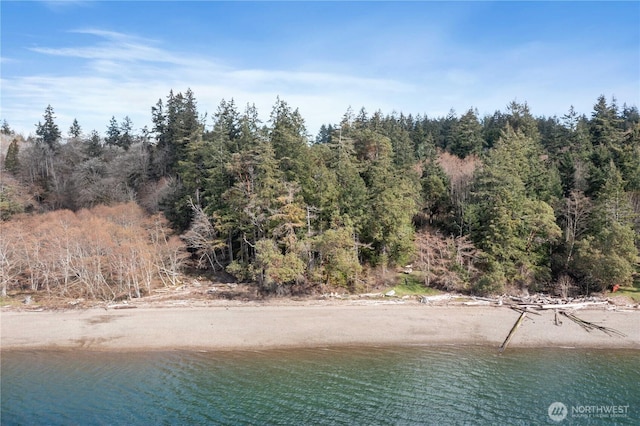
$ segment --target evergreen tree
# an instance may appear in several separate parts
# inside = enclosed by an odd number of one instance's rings
[[[557,165],[562,187],[563,194],[566,198],[573,190],[585,190],[577,187],[576,182],[576,168],[574,156],[569,152],[565,152],[560,155],[557,161]]]
[[[507,121],[512,129],[517,132],[519,131],[525,136],[537,142],[540,140],[540,136],[536,120],[531,114],[527,103],[522,104],[512,101],[507,108]]]
[[[435,158],[437,152],[435,143],[435,139],[432,132],[429,128],[432,127],[428,124],[428,120],[426,118],[416,124],[411,134],[414,146],[415,157],[422,160]]]
[[[485,147],[489,149],[493,147],[501,137],[502,132],[506,125],[508,121],[508,116],[499,111],[495,111],[493,115],[489,116],[485,116],[483,120],[483,139],[485,142]]]
[[[553,131],[560,134],[560,139],[555,147],[557,152],[552,152],[554,160],[557,166],[561,181],[561,183],[565,197],[575,190],[583,192],[589,192],[587,181],[589,177],[590,159],[593,153],[593,147],[591,144],[586,117],[582,116],[578,116],[575,110],[572,106],[567,114],[564,115],[560,123],[562,127]]]
[[[623,121],[618,117],[617,107],[614,100],[611,105],[608,105],[605,97],[602,94],[598,99],[597,103],[594,105],[594,109],[590,123],[590,130],[593,146],[601,145],[610,149],[617,146],[620,142],[622,136],[620,130]]]
[[[454,109],[450,109],[450,110],[447,116],[438,120],[438,132],[434,133],[436,137],[436,144],[440,149],[447,150],[453,142],[453,138],[455,133],[455,130],[458,124],[458,119],[456,113]]]
[[[550,279],[550,244],[560,237],[561,232],[555,221],[553,209],[541,198],[544,188],[540,183],[538,178],[542,173],[539,166],[537,171],[534,166],[539,163],[539,152],[534,141],[520,132],[515,132],[508,125],[501,138],[487,157],[485,165],[477,178],[473,200],[468,212],[472,238],[480,249],[487,253],[491,264],[487,266],[488,270],[498,275],[503,273],[507,280],[524,286]]]
[[[606,179],[598,194],[596,199],[598,216],[596,216],[599,223],[596,229],[609,227],[614,224],[631,227],[634,219],[634,213],[629,201],[629,197],[625,190],[625,183],[620,172],[613,162],[610,162],[605,173]]]
[[[586,194],[591,197],[595,197],[601,190],[608,177],[607,175],[609,166],[614,160],[612,153],[605,145],[597,145],[594,148],[589,158],[587,184]]]
[[[306,129],[302,118],[298,110],[292,110],[287,103],[278,98],[270,117],[271,126],[269,130],[269,139],[273,147],[276,157],[280,162],[280,167],[284,171],[287,178],[290,181],[303,179],[303,176],[308,173],[308,166],[306,163],[306,153],[308,148],[306,136]]]
[[[562,151],[567,151],[569,146],[569,130],[563,126],[555,116],[546,118],[544,117],[537,119],[538,131],[540,135],[540,141],[543,148],[550,154],[553,159]]]
[[[385,267],[389,264],[395,264],[407,261],[413,249],[413,232],[412,219],[417,210],[417,195],[419,191],[415,184],[418,180],[416,175],[409,177],[411,173],[398,173],[393,164],[393,153],[390,139],[366,128],[366,130],[356,132],[355,147],[363,162],[363,168],[362,175],[367,187],[367,200],[362,233],[362,242],[370,245],[372,251],[369,255],[372,261]]]
[[[364,107],[361,107],[361,108],[358,113],[353,119],[353,123],[352,124],[355,130],[356,129],[361,129],[367,127],[369,123],[368,113]],[[349,114],[352,111],[348,111]]]
[[[589,126],[587,118],[583,115],[579,117],[572,106],[568,113],[563,118],[564,127],[568,130],[568,138],[566,146],[568,147],[570,151],[580,155],[580,158],[587,159],[593,148],[589,134]]]
[[[106,131],[105,144],[111,146],[119,146],[120,136],[121,138],[121,132],[120,127],[117,121],[113,115],[112,117]]]
[[[408,170],[410,166],[415,163],[414,151],[409,131],[401,125],[401,121],[393,117],[387,117],[384,121],[384,132],[391,142],[393,154],[393,164],[400,170]]]
[[[279,169],[277,160],[271,144],[263,141],[253,150],[233,154],[227,166],[227,170],[232,182],[229,188],[222,196],[226,203],[223,220],[225,228],[233,232],[235,237],[239,240],[240,252],[237,257],[247,265],[255,260],[255,254],[252,250],[258,240],[272,237],[271,233],[272,229],[269,219],[273,211],[277,210],[277,199],[286,194],[286,190],[282,173]]]
[[[163,145],[167,142],[164,139],[166,135],[166,116],[164,112],[164,105],[162,99],[158,99],[156,105],[151,108],[153,126],[151,132],[155,134],[156,144],[159,145]]]
[[[153,166],[153,175],[157,177],[164,176],[175,176],[177,172],[176,167],[180,161],[186,160],[186,149],[190,141],[203,133],[203,125],[198,114],[196,101],[193,93],[189,88],[184,95],[180,93],[176,94],[171,90],[167,98],[165,106],[160,99],[152,111],[153,130],[157,142],[153,154],[152,162]]]
[[[44,118],[44,123],[38,123],[37,126],[36,133],[38,137],[38,141],[47,145],[50,149],[54,149],[57,147],[61,134],[61,133],[55,121],[54,111],[51,105],[50,105],[45,109]]]
[[[345,217],[349,217],[353,224],[356,233],[360,235],[363,231],[368,213],[367,208],[367,188],[365,182],[360,173],[358,164],[354,160],[348,153],[348,148],[340,148],[337,157],[337,161],[328,167],[335,172],[338,189],[338,204],[340,211],[340,216]],[[345,137],[344,144],[348,144],[348,140]]]
[[[471,154],[481,154],[483,145],[482,132],[482,126],[478,120],[476,112],[470,108],[460,119],[454,128],[452,133],[451,142],[448,147],[449,151],[453,154],[463,158]]]
[[[16,174],[19,170],[20,163],[19,162],[19,148],[18,141],[15,137],[10,144],[9,144],[4,162],[4,168],[11,173]]]
[[[99,133],[94,129],[90,134],[88,138],[85,143],[85,153],[90,157],[98,157],[102,154],[103,150],[102,138],[101,138]]]
[[[352,289],[356,286],[358,274],[362,271],[362,267],[359,262],[357,247],[354,240],[354,230],[349,221],[343,224],[337,220],[332,223],[332,227],[319,235],[314,240],[314,248],[319,254],[319,258],[323,283],[330,285],[347,287]]]
[[[638,248],[633,244],[638,235],[633,228],[636,215],[629,202],[629,195],[624,191],[625,184],[620,173],[612,160],[603,174],[606,178],[599,190],[593,208],[588,211],[588,215],[579,215],[579,206],[592,203],[587,199],[577,204],[573,214],[574,222],[580,220],[582,233],[573,232],[573,244],[576,254],[567,258],[567,266],[569,273],[576,277],[586,292],[606,290],[615,284],[631,285],[634,270],[638,263]]]
[[[330,143],[332,142],[331,137],[334,131],[334,128],[332,124],[327,125],[323,124],[322,124],[316,137],[315,142],[317,144],[323,144]]]
[[[316,144],[309,151],[309,162],[311,165],[311,176],[310,183],[304,196],[307,212],[307,231],[309,235],[328,229],[334,216],[340,214],[340,206],[338,202],[340,191],[336,171],[333,167],[336,159],[335,152],[326,144]]]
[[[198,191],[202,191],[202,197],[198,197],[199,202],[203,203],[207,212],[212,213],[223,207],[222,195],[229,187],[230,178],[226,170],[232,154],[240,152],[239,136],[240,132],[239,125],[240,118],[233,101],[228,102],[222,100],[214,117],[213,131],[205,132],[204,136],[191,142],[187,150],[188,159],[185,163],[185,167],[190,167],[191,171],[186,171],[186,174],[197,175]]]
[[[589,235],[577,243],[576,255],[571,265],[571,272],[579,278],[579,282],[583,284],[583,288],[587,294],[593,291],[604,291],[616,284],[623,285],[632,285],[634,270],[638,262],[638,250],[634,243],[634,234],[628,227],[615,223],[611,227],[602,229],[597,236]]]
[[[151,107],[153,126],[151,132],[154,136],[155,142],[154,148],[151,152],[152,156],[151,161],[151,176],[157,179],[161,177],[169,175],[170,152],[167,128],[167,118],[164,109],[163,99],[159,99],[155,106]]]
[[[132,134],[133,130],[133,124],[131,119],[126,115],[119,127],[120,134],[117,145],[127,150],[128,150],[133,143],[134,139],[134,135]]]
[[[240,114],[237,109],[233,99],[228,102],[223,99],[219,105],[217,111],[214,115],[214,124],[212,132],[214,139],[227,151],[231,153],[236,153],[242,151],[240,144]]]
[[[69,129],[68,134],[70,138],[78,138],[81,136],[82,132],[81,128],[77,120],[77,119],[74,118],[74,120],[72,124]]]
[[[434,161],[428,161],[424,163],[422,175],[420,180],[421,188],[421,210],[427,217],[430,224],[433,224],[434,219],[443,217],[451,208],[450,195],[450,183],[448,178],[440,166]]]
[[[634,127],[629,129],[626,134],[619,157],[619,167],[625,182],[625,189],[630,192],[640,192],[640,123],[636,123]]]
[[[0,128],[0,133],[2,134],[9,135],[13,135],[14,133],[7,121],[4,119]]]
[[[188,207],[191,198],[196,206],[201,207],[204,199],[205,188],[208,172],[207,168],[211,149],[211,144],[200,135],[192,135],[192,139],[185,149],[184,159],[178,162],[176,169],[185,190],[185,199],[183,200],[184,208]]]
[[[286,294],[285,284],[289,284],[294,283],[303,279],[304,269],[304,264],[300,258],[291,252],[282,253],[273,240],[267,239],[262,239],[256,243],[255,249],[256,253],[256,258],[254,267],[257,272],[257,279],[261,288],[266,291],[278,294]]]

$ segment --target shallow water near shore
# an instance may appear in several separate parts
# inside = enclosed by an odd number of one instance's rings
[[[217,352],[130,352],[14,351],[1,352],[1,425],[40,424],[56,425],[83,424],[315,424],[558,424],[549,415],[549,405],[561,401],[567,409],[563,424],[636,424],[640,416],[640,350],[510,349],[500,356],[492,347],[376,347]]]

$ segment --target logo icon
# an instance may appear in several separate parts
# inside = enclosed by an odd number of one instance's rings
[[[551,419],[556,422],[559,422],[565,419],[568,413],[568,409],[563,403],[559,402],[553,402],[548,409],[548,414]]]

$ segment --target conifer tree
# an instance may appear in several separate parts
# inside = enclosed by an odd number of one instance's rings
[[[353,237],[354,230],[349,221],[342,223],[337,219],[332,223],[331,228],[314,238],[314,248],[319,254],[319,260],[322,277],[322,282],[326,284],[351,288],[355,288],[357,280],[358,274],[362,271],[362,267],[359,262],[357,247]]]
[[[367,187],[366,221],[363,227],[363,242],[370,244],[374,251],[372,255],[372,261],[386,267],[387,264],[394,264],[406,261],[411,253],[413,237],[412,218],[417,209],[417,195],[419,191],[415,184],[417,176],[410,180],[406,174],[397,172],[393,166],[393,154],[390,139],[367,129],[359,133],[356,139],[356,150],[360,152],[364,169],[362,174]]]
[[[540,136],[535,118],[532,115],[526,102],[522,104],[515,101],[512,101],[507,108],[507,121],[512,129],[517,132],[521,132],[526,137],[531,138],[534,142],[539,142]]]
[[[1,126],[0,127],[0,132],[1,134],[10,135],[14,134],[14,132],[11,128],[9,124],[6,119],[4,119]]]
[[[553,209],[541,198],[544,185],[539,185],[538,172],[533,166],[540,161],[535,142],[521,132],[515,132],[508,125],[501,138],[487,157],[485,165],[477,178],[472,204],[468,212],[471,234],[478,247],[484,251],[495,265],[487,265],[488,268],[496,268],[502,272],[508,281],[526,285],[550,279],[550,272],[549,246],[562,235],[560,228],[556,225]]]
[[[589,226],[589,234],[576,244],[576,256],[570,267],[573,274],[580,277],[587,287],[584,291],[603,291],[615,284],[628,285],[632,283],[634,270],[640,261],[638,249],[634,244],[637,234],[634,230],[633,225],[635,215],[629,203],[629,198],[624,189],[624,182],[614,163],[610,162],[607,173],[607,177],[597,196],[594,209]]]
[[[39,141],[43,143],[51,149],[55,149],[61,136],[61,133],[55,121],[54,111],[51,105],[48,105],[44,114],[44,123],[38,122],[36,132]]]
[[[126,115],[120,125],[120,136],[117,145],[127,150],[128,150],[133,143],[134,139],[133,130],[133,124],[131,119]]]
[[[297,180],[302,182],[309,170],[306,153],[308,148],[306,136],[306,130],[303,119],[298,110],[292,110],[290,106],[284,101],[278,98],[273,108],[270,118],[269,139],[273,147],[276,158],[280,161],[280,166],[289,181]]]
[[[90,157],[98,157],[101,155],[103,148],[102,139],[97,131],[93,130],[90,134],[88,138],[85,143],[85,153]]]
[[[614,100],[609,106],[604,95],[601,95],[594,107],[590,124],[590,130],[593,146],[601,145],[610,148],[617,146],[621,140],[621,134],[620,129],[622,122],[618,115],[617,107]]]
[[[394,165],[400,170],[407,170],[415,161],[414,151],[409,131],[401,125],[401,122],[394,117],[389,117],[384,121],[385,133],[388,136],[392,145]]]
[[[15,174],[19,171],[19,148],[18,141],[15,137],[10,144],[9,144],[4,162],[4,168],[8,171]]]
[[[152,160],[153,168],[153,175],[157,177],[164,176],[175,176],[177,172],[176,167],[180,161],[186,160],[188,142],[203,134],[203,126],[197,110],[197,103],[193,93],[189,88],[184,95],[180,93],[176,94],[171,90],[164,105],[161,99],[152,110],[152,119],[154,126],[152,130],[155,134],[156,142]]]
[[[463,158],[471,154],[480,154],[483,146],[482,134],[482,127],[477,117],[476,113],[473,109],[469,109],[465,114],[461,116],[457,124],[454,128],[449,149],[451,153]]]
[[[81,128],[77,120],[77,119],[74,118],[74,120],[72,124],[69,129],[68,133],[70,138],[78,138],[81,136],[82,132]]]
[[[114,146],[118,146],[120,141],[121,133],[120,127],[114,115],[112,117],[107,128],[105,140],[106,145]]]

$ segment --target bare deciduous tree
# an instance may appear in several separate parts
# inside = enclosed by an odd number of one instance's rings
[[[465,237],[444,237],[439,233],[435,233],[424,230],[416,234],[417,260],[415,264],[423,274],[425,286],[441,286],[448,290],[465,290],[470,282],[479,273],[475,265],[480,251]]]
[[[567,256],[565,262],[566,269],[572,260],[576,242],[585,232],[588,226],[589,218],[592,208],[591,200],[580,191],[572,191],[567,199],[566,197],[561,213],[563,216],[565,224],[565,242],[567,245]]]
[[[470,155],[463,159],[443,151],[438,158],[438,163],[450,180],[450,192],[451,202],[456,210],[456,219],[459,223],[460,236],[465,230],[465,210],[467,209],[471,184],[473,180],[475,170],[482,164],[476,155]]]
[[[177,236],[170,236],[167,223],[157,216],[149,218],[134,202],[112,206],[100,206],[90,210],[82,210],[76,213],[66,210],[59,210],[41,215],[23,216],[2,224],[2,238],[0,242],[0,280],[3,295],[13,286],[18,287],[26,286],[33,291],[45,291],[49,294],[67,297],[83,296],[105,300],[127,297],[141,297],[144,292],[149,293],[155,283],[175,282],[186,256],[184,245]]]
[[[192,200],[189,200],[189,204],[193,212],[193,218],[190,228],[181,236],[189,248],[193,250],[198,258],[198,267],[202,268],[206,268],[207,264],[214,270],[219,269],[224,271],[224,267],[220,262],[218,258],[218,251],[223,257],[226,244],[224,239],[219,238],[218,234],[208,215],[204,212],[201,206],[194,204]]]

